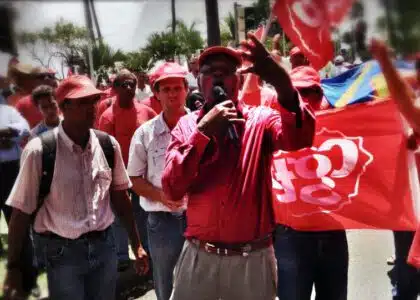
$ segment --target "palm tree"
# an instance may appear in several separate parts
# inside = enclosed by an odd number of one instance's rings
[[[171,0],[171,6],[172,22],[172,33],[175,34],[176,28],[176,24],[177,20],[176,19],[176,15],[175,0]]]
[[[171,32],[155,32],[150,35],[147,40],[147,46],[143,49],[150,53],[153,61],[155,62],[159,60],[168,60],[173,61],[175,56],[181,54],[181,46],[176,36]]]
[[[180,54],[186,55],[188,59],[198,50],[203,48],[204,44],[204,40],[203,40],[199,31],[195,28],[197,23],[193,21],[189,27],[185,22],[181,20],[177,20],[176,25],[177,30],[176,32],[176,36],[178,40],[180,47]]]

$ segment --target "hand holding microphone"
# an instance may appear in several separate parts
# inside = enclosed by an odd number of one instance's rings
[[[209,137],[214,136],[218,136],[219,134],[228,130],[230,139],[235,142],[239,142],[239,137],[233,125],[237,123],[245,123],[244,119],[238,117],[238,113],[234,104],[231,100],[227,100],[227,96],[225,92],[222,87],[215,85],[213,88],[213,92],[215,100],[217,104],[206,114],[201,119],[198,124],[198,129],[204,134]]]

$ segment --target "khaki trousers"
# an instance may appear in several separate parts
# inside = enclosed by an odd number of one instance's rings
[[[187,240],[185,243],[174,272],[174,288],[172,293],[171,300],[272,300],[276,298],[277,273],[276,268],[276,263],[273,246],[252,252],[247,256],[222,256],[205,252],[189,241]]]

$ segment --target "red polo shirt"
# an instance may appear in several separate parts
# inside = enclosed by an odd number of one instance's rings
[[[28,95],[18,100],[15,106],[16,108],[28,122],[29,124],[31,129],[37,125],[37,124],[43,120],[43,116],[39,110],[35,105],[32,100],[31,95]]]
[[[206,241],[232,243],[248,242],[265,236],[273,231],[275,222],[272,206],[272,191],[271,168],[272,153],[280,149],[289,151],[311,146],[314,137],[315,121],[313,114],[304,108],[298,114],[302,119],[302,128],[296,128],[296,114],[283,110],[279,113],[269,108],[245,106],[243,110],[245,125],[237,128],[241,141],[241,146],[237,147],[227,138],[219,139],[207,137],[197,130],[198,111],[182,117],[172,132],[172,138],[166,154],[166,165],[162,179],[163,190],[172,200],[181,200],[184,195],[188,195],[187,224],[186,236]]]
[[[106,132],[111,135],[114,136],[121,146],[122,157],[126,166],[128,162],[129,150],[131,139],[136,129],[144,123],[156,116],[156,113],[148,107],[135,101],[134,99],[132,108],[124,109],[118,105],[118,101],[115,101],[102,115],[99,122],[99,129]]]
[[[155,96],[151,96],[151,97],[144,99],[141,103],[153,109],[156,113],[156,114],[160,114],[162,111],[162,107],[160,102]]]

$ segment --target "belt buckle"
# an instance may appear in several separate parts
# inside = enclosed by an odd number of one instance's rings
[[[250,244],[246,244],[246,245],[242,247],[242,256],[247,257],[252,250],[252,246]]]

